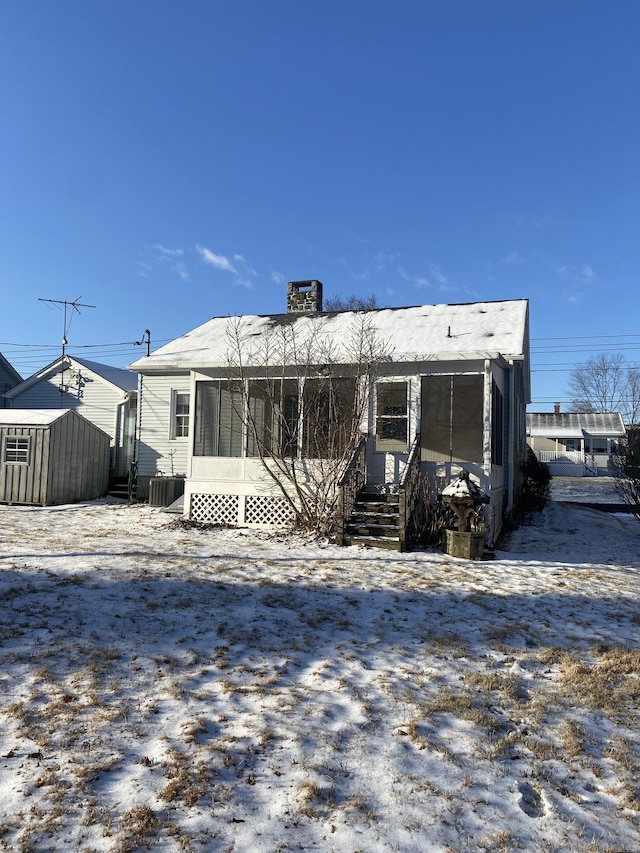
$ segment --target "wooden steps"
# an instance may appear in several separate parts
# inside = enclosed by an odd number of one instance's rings
[[[361,545],[401,551],[399,515],[399,498],[397,493],[383,493],[368,491],[360,491],[347,524],[343,541],[344,545]]]

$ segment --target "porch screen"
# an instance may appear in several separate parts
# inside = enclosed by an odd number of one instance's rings
[[[336,458],[342,453],[350,440],[354,429],[355,409],[355,380],[343,378],[329,378],[305,381],[303,397],[304,453],[307,458]]]
[[[452,462],[483,462],[483,415],[484,377],[480,375],[435,375],[422,378],[422,402],[421,435],[422,457],[423,461]]]
[[[248,442],[247,455],[251,457],[274,454],[287,457],[296,455],[297,446],[298,402],[298,380],[264,380],[250,382],[248,401],[249,408],[248,427]]]
[[[226,381],[206,381],[196,383],[196,404],[194,434],[194,456],[211,456],[240,457],[242,453],[242,395],[240,390]]]

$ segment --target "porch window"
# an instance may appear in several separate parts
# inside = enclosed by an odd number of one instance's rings
[[[355,380],[343,378],[305,380],[303,396],[304,453],[307,458],[335,458],[340,456],[350,439],[355,426]]]
[[[172,438],[184,438],[189,436],[189,405],[190,401],[188,392],[174,391],[172,394],[172,406],[173,414],[172,421],[173,425],[172,434]]]
[[[250,382],[248,396],[248,437],[247,456],[252,457],[272,454],[294,457],[297,451],[298,415],[299,398],[297,380],[267,380]]]
[[[407,413],[407,382],[391,382],[377,384],[376,409],[376,449],[382,451],[407,451],[408,424]]]
[[[196,383],[196,398],[194,432],[194,456],[240,457],[242,453],[242,413],[243,395],[237,384],[224,381],[205,381]]]
[[[437,375],[422,377],[422,423],[421,432],[422,458],[426,461],[483,463],[484,385],[484,376],[477,374],[464,375]]]
[[[28,464],[29,448],[29,437],[8,436],[5,438],[4,455],[4,462],[15,464]]]

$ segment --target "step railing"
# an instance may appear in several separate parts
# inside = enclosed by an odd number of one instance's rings
[[[355,505],[358,493],[364,486],[366,479],[366,439],[364,435],[356,447],[341,479],[338,484],[339,494],[339,504],[336,522],[336,540],[338,545],[343,545],[347,524]]]
[[[411,447],[406,467],[399,485],[399,524],[400,550],[404,551],[411,547],[416,541],[423,522],[425,510],[421,492],[422,488],[420,442],[420,434],[416,434]]]

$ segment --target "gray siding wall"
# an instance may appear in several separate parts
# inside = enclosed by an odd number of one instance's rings
[[[174,391],[190,392],[190,376],[188,372],[170,375],[142,377],[139,401],[139,420],[138,473],[142,476],[153,476],[157,473],[170,476],[187,475],[188,451],[190,438],[172,438],[172,396]],[[191,401],[190,430],[193,422],[193,401]]]
[[[47,426],[0,426],[0,501],[12,503],[46,505],[93,499],[103,496],[108,489],[109,461],[109,437],[73,412],[69,413]],[[29,438],[28,464],[4,463],[5,436],[17,436]]]
[[[81,500],[91,500],[102,496],[107,492],[109,473],[109,436],[94,428],[92,424],[70,412],[67,416],[56,421],[51,426],[50,458],[48,484],[48,503],[53,504]]]

